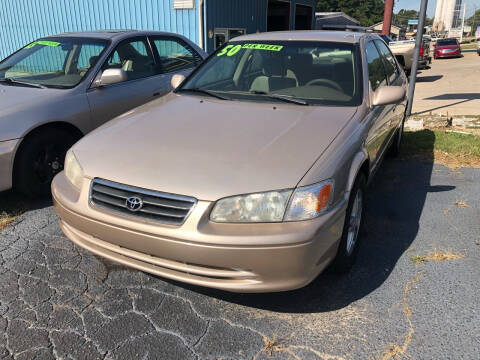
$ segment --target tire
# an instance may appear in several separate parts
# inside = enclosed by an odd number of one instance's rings
[[[349,272],[355,261],[358,251],[361,238],[363,223],[363,214],[365,206],[366,179],[364,174],[360,173],[357,177],[351,192],[346,212],[345,221],[342,235],[336,257],[333,261],[331,267],[334,272],[342,274]],[[356,217],[352,216],[352,212],[357,212]]]
[[[50,184],[56,174],[63,170],[65,155],[68,149],[76,142],[77,138],[67,131],[63,130],[48,129],[32,135],[24,140],[15,159],[14,172],[14,188],[19,192],[29,197],[45,197],[50,195]]]
[[[405,119],[405,115],[404,114],[401,124],[400,128],[397,131],[388,150],[388,155],[392,157],[398,157],[401,151],[401,145],[403,137]]]

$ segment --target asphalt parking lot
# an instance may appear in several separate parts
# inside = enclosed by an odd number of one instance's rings
[[[432,60],[431,69],[419,71],[415,93],[415,101],[413,107],[413,114],[429,114],[429,113],[453,116],[458,115],[480,115],[480,92],[478,86],[478,80],[480,77],[480,58],[475,51],[468,52],[464,51],[462,58],[442,59]]]
[[[31,359],[69,358],[82,359],[110,358],[127,359],[205,359],[478,359],[480,352],[480,292],[478,284],[480,276],[480,169],[462,169],[455,171],[429,163],[387,160],[370,188],[364,236],[357,263],[350,274],[342,277],[327,272],[306,288],[288,293],[268,294],[231,294],[167,281],[105,261],[74,246],[61,233],[54,210],[49,204],[38,204],[0,234],[0,358]],[[441,257],[428,257],[435,251],[453,258],[441,261]]]

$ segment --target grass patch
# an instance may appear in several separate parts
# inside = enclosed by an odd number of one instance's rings
[[[0,230],[5,228],[16,220],[16,218],[24,212],[27,208],[26,201],[21,196],[10,191],[11,192],[6,192],[0,193]]]
[[[417,158],[428,161],[434,161],[445,165],[455,169],[462,167],[480,167],[480,137],[475,135],[450,132],[442,130],[430,130],[427,129],[419,131],[405,131],[402,147],[402,156],[406,158]]]

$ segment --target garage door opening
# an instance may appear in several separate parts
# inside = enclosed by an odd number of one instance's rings
[[[310,30],[312,29],[313,11],[312,7],[303,5],[296,5],[295,10],[295,30]]]
[[[267,31],[276,31],[289,30],[290,26],[290,2],[288,2],[277,0],[268,0],[267,28]]]

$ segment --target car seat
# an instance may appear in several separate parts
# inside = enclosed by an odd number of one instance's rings
[[[312,79],[313,56],[308,53],[306,54],[298,54],[292,55],[289,66],[289,70],[290,70],[287,74],[288,77],[291,77],[290,73],[293,73],[299,85],[303,85]]]
[[[256,91],[269,93],[269,92],[297,86],[297,82],[295,78],[287,77],[287,71],[286,60],[284,57],[276,56],[272,56],[263,60],[263,75],[256,77],[250,86],[250,91]]]
[[[342,61],[344,62],[339,62],[334,65],[334,69],[333,76],[332,80],[336,82],[343,90],[348,96],[353,96],[354,90],[354,85],[353,66],[352,62],[348,61]]]

